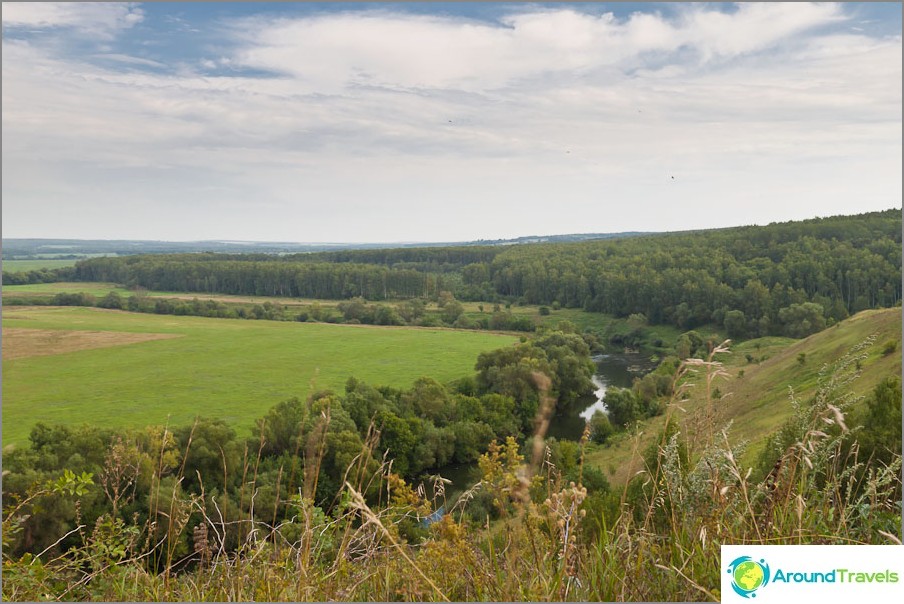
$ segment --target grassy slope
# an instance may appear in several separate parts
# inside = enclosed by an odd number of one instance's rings
[[[749,447],[742,461],[745,466],[751,466],[766,437],[781,425],[792,413],[788,387],[793,388],[797,400],[806,401],[815,391],[819,372],[826,364],[830,367],[849,350],[872,334],[877,334],[876,343],[867,350],[868,358],[862,362],[862,376],[853,383],[853,392],[862,395],[868,394],[884,377],[901,375],[902,367],[901,342],[902,316],[900,308],[864,311],[830,328],[801,340],[773,337],[747,341],[733,348],[731,352],[720,356],[729,377],[713,382],[723,396],[718,405],[716,430],[732,420],[731,442],[749,441]],[[665,417],[661,416],[651,420],[640,428],[640,436],[621,435],[608,447],[598,447],[589,455],[589,462],[599,465],[615,483],[622,483],[640,469],[634,451],[642,451],[662,429]],[[682,423],[682,431],[692,439],[705,404],[703,393],[704,385],[700,383],[692,389],[694,396],[678,404],[685,411],[676,411]],[[896,351],[889,355],[882,355],[883,344],[890,339],[899,342]],[[761,362],[747,363],[746,354],[750,354],[756,359],[768,357]],[[796,360],[800,353],[806,353],[806,362],[802,365]]]
[[[87,308],[7,307],[3,314],[3,327],[114,331],[180,334],[184,337],[54,355],[3,361],[3,445],[24,440],[35,421],[75,424],[88,421],[105,426],[188,423],[198,414],[221,418],[241,429],[250,426],[274,404],[293,396],[304,397],[314,388],[341,389],[350,375],[374,384],[403,387],[425,374],[442,381],[472,373],[479,352],[512,344],[514,337],[488,333],[433,329],[385,328],[147,315]]]

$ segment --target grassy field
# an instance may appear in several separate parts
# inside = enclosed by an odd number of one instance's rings
[[[53,269],[74,266],[78,259],[34,259],[32,260],[3,260],[1,269],[5,272],[24,272],[42,269]]]
[[[601,334],[606,339],[614,333],[628,333],[633,329],[625,319],[601,313],[589,312],[579,309],[565,309],[551,310],[548,315],[541,315],[537,305],[513,305],[509,307],[500,304],[500,310],[518,316],[528,317],[538,325],[555,329],[562,321],[572,322],[579,332],[592,331]],[[279,297],[156,291],[144,291],[145,295],[156,298],[214,300],[230,305],[245,306],[270,302],[284,307],[289,311],[309,310],[316,303],[325,314],[341,315],[336,306],[342,301]],[[132,296],[135,292],[112,283],[90,282],[59,282],[9,286],[3,288],[3,298],[32,297],[51,297],[56,294],[85,292],[100,298],[110,292],[116,292],[125,298]],[[661,340],[665,349],[671,347],[682,332],[679,328],[667,325],[649,325],[643,327],[643,339],[646,346],[653,350],[652,342]],[[489,318],[494,312],[494,304],[489,302],[467,302],[462,302],[465,315],[476,321]],[[439,316],[443,311],[432,301],[426,308],[427,314]],[[713,330],[702,328],[697,330],[706,338]],[[401,304],[403,300],[392,300],[379,303],[392,305]]]
[[[97,297],[102,297],[111,292],[116,292],[125,298],[136,294],[136,292],[112,283],[96,282],[56,282],[46,283],[4,286],[3,291],[3,297],[32,296],[45,296],[49,297],[59,293],[88,293]],[[269,302],[287,306],[297,306],[307,304],[312,304],[316,300],[307,300],[296,298],[253,296],[156,291],[142,290],[143,294],[152,297],[159,297],[190,300],[196,298],[202,300],[216,300],[228,303],[244,304]],[[339,301],[317,301],[326,308],[335,306]]]
[[[830,328],[801,340],[771,337],[745,341],[716,359],[724,364],[729,377],[716,379],[713,384],[721,398],[716,404],[714,429],[719,430],[731,420],[731,443],[749,441],[748,449],[741,461],[750,467],[763,447],[765,438],[792,415],[789,385],[799,401],[806,401],[816,391],[819,372],[826,366],[830,367],[852,348],[874,333],[877,337],[875,344],[866,351],[867,357],[862,363],[862,375],[852,383],[852,391],[859,395],[867,395],[883,378],[902,375],[901,341],[902,315],[900,308],[864,311]],[[602,468],[614,483],[623,483],[640,469],[640,461],[634,452],[644,450],[662,430],[665,416],[659,416],[642,425],[637,435],[621,434],[610,445],[595,448],[588,461]],[[689,399],[678,403],[677,414],[682,432],[692,441],[695,431],[702,429],[705,404],[703,380],[698,380]],[[883,354],[883,345],[890,340],[897,342],[897,349],[891,354]],[[801,352],[805,355],[803,364],[797,360]],[[746,360],[749,353],[754,362]]]
[[[128,296],[134,293],[129,290],[110,283],[92,282],[54,282],[20,285],[4,285],[3,290],[3,297],[13,297],[23,295],[50,296],[60,293],[75,293],[80,292],[89,293],[96,296],[102,296],[112,291],[116,291],[123,296]]]
[[[89,422],[103,426],[137,426],[151,424],[187,425],[197,414],[220,418],[243,430],[278,402],[294,396],[304,397],[314,389],[341,389],[351,375],[373,384],[403,387],[424,374],[443,381],[471,374],[479,352],[509,345],[517,338],[492,333],[418,328],[392,328],[163,316],[73,307],[7,307],[3,314],[3,445],[23,441],[36,421],[75,424]]]

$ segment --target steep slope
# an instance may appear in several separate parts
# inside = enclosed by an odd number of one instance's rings
[[[745,466],[750,466],[766,440],[792,413],[791,394],[799,401],[807,401],[817,390],[820,373],[831,372],[833,366],[854,347],[871,339],[873,343],[858,353],[865,356],[860,361],[861,375],[849,385],[855,395],[867,395],[883,378],[902,375],[901,339],[902,331],[901,308],[863,311],[823,331],[800,340],[770,337],[746,341],[717,356],[726,375],[712,380],[711,402],[707,403],[705,373],[702,368],[690,380],[687,399],[674,401],[672,414],[690,443],[697,443],[711,430],[717,432],[731,421],[730,442],[747,441],[749,445],[742,461]],[[601,467],[615,484],[623,483],[641,469],[640,453],[652,443],[664,426],[666,416],[659,416],[642,424],[631,434],[623,434],[609,445],[594,448],[587,461]],[[884,352],[889,341],[895,343],[894,352]]]

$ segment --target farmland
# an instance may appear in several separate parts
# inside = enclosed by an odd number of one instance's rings
[[[293,397],[304,397],[316,389],[341,389],[350,375],[373,384],[403,387],[425,374],[444,382],[471,373],[478,353],[516,342],[515,337],[483,332],[464,332],[440,329],[391,328],[145,315],[91,308],[8,307],[3,314],[4,444],[23,443],[33,423],[40,421],[73,425],[89,422],[98,426],[117,427],[190,423],[197,414],[220,418],[237,428],[247,428],[277,402]],[[60,342],[72,340],[75,331],[83,345],[68,346],[61,354],[42,354],[55,331]],[[103,346],[92,346],[103,338]]]
[[[3,260],[3,270],[7,272],[24,272],[45,269],[54,269],[74,266],[77,260],[74,258],[65,259],[49,258],[37,258],[39,259],[19,260]]]

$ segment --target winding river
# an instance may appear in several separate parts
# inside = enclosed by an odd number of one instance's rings
[[[598,410],[605,410],[604,398],[606,390],[609,386],[627,388],[632,386],[634,378],[642,376],[655,368],[655,364],[646,356],[637,353],[598,354],[592,358],[596,365],[596,372],[592,378],[594,383],[597,387],[593,397],[588,397],[584,407],[579,411],[567,415],[555,417],[551,423],[548,435],[560,439],[580,440],[587,420]]]
[[[596,372],[592,378],[597,388],[593,396],[589,397],[584,406],[567,415],[553,417],[547,435],[559,439],[579,440],[588,420],[596,410],[605,410],[604,397],[607,387],[612,386],[626,388],[632,386],[634,377],[640,377],[655,368],[655,364],[648,357],[635,353],[598,354],[592,358],[596,366]],[[479,470],[475,464],[448,465],[438,473],[452,482],[447,491],[450,503],[466,488],[479,480]]]

